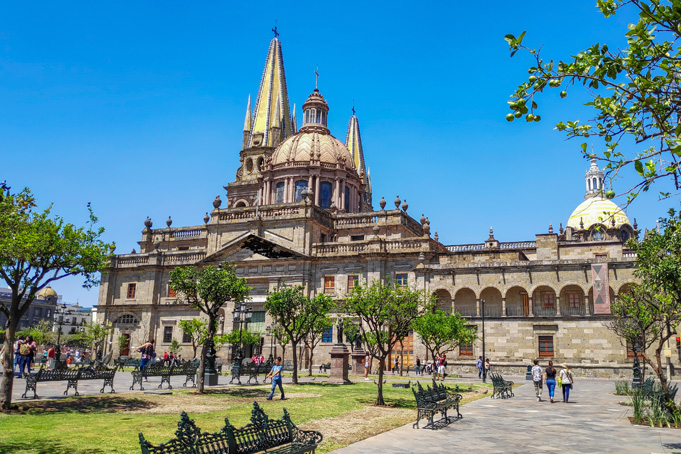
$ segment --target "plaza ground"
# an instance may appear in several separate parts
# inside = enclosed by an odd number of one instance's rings
[[[305,385],[294,387],[284,381],[288,400],[268,403],[264,410],[273,418],[281,417],[281,407],[286,407],[302,428],[319,430],[326,436],[319,452],[356,453],[426,453],[467,451],[472,450],[490,453],[562,452],[591,453],[681,453],[681,430],[632,426],[629,422],[631,407],[620,404],[628,398],[614,395],[614,381],[601,379],[578,379],[570,403],[541,401],[537,403],[532,385],[522,377],[511,377],[518,385],[514,398],[505,400],[490,399],[488,389],[482,388],[479,393],[465,393],[467,402],[461,409],[463,419],[439,430],[412,429],[415,413],[411,391],[392,388],[391,381],[399,378],[387,375],[386,401],[394,407],[383,409],[370,405],[375,398],[375,384],[355,378],[356,385],[348,387],[324,385],[325,377],[319,376]],[[166,442],[175,430],[179,412],[185,409],[203,430],[218,430],[226,416],[237,426],[247,423],[249,406],[254,400],[262,402],[270,386],[228,386],[229,376],[220,377],[220,387],[210,396],[196,396],[185,390],[169,395],[157,394],[160,378],[150,378],[144,393],[127,391],[132,381],[129,372],[118,372],[114,386],[117,392],[112,398],[63,399],[66,382],[40,383],[38,387],[39,400],[21,399],[25,381],[15,380],[15,404],[35,408],[27,414],[0,415],[0,454],[19,453],[76,453],[138,452],[137,434],[140,430],[154,443]],[[101,381],[79,383],[80,395],[100,396]],[[111,437],[125,438],[125,448],[108,445],[104,440]],[[476,381],[475,376],[447,380],[448,386]],[[171,381],[175,390],[182,390],[183,377],[173,377]],[[37,436],[24,436],[28,426]],[[98,430],[102,441],[97,444]],[[93,430],[89,425],[101,428]]]

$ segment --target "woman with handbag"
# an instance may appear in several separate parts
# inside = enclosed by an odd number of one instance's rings
[[[561,381],[563,396],[563,402],[567,403],[569,400],[569,395],[574,383],[574,378],[567,364],[561,364],[562,369],[559,375]]]
[[[544,372],[545,380],[549,393],[550,398],[550,402],[553,403],[554,395],[556,384],[556,379],[557,371],[553,366],[553,362],[549,360],[548,366]]]

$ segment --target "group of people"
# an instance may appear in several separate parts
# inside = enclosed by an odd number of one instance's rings
[[[14,373],[19,375],[21,378],[31,374],[31,365],[35,363],[35,357],[37,350],[37,345],[32,336],[28,335],[29,336],[18,336],[18,337],[13,347],[14,351],[14,363],[13,367]]]
[[[483,361],[482,356],[479,356],[478,360],[476,362],[476,366],[479,372],[478,378],[480,379],[483,378],[483,371],[486,378],[489,375],[490,369],[490,363],[489,358],[486,358],[484,362]]]
[[[531,371],[537,399],[537,401],[541,401],[543,385],[544,382],[548,388],[550,401],[553,404],[556,384],[562,388],[563,398],[563,402],[569,402],[570,392],[574,385],[574,377],[567,364],[560,364],[561,369],[559,372],[554,368],[552,360],[548,362],[548,367],[543,370],[539,364],[539,360],[535,360]]]
[[[252,362],[256,365],[263,364],[265,361],[264,357],[262,354],[258,355],[257,354],[253,354],[251,358]]]
[[[163,356],[162,361],[163,361],[165,365],[170,366],[181,361],[181,355],[179,355],[175,353],[169,353],[166,351]]]

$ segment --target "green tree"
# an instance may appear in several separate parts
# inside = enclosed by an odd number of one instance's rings
[[[308,335],[303,338],[304,343],[309,351],[308,368],[308,376],[312,376],[312,369],[314,353],[315,349],[321,341],[325,332],[333,326],[333,321],[326,315],[319,318],[313,323]]]
[[[193,358],[196,358],[198,346],[204,343],[205,341],[208,330],[207,331],[206,321],[196,318],[189,320],[181,320],[179,323],[180,328],[185,335],[189,336],[193,351]]]
[[[241,345],[240,344],[253,346],[260,345],[262,334],[260,333],[255,333],[244,329],[242,330],[234,330],[229,333],[224,334],[218,337],[220,344]]]
[[[236,276],[235,267],[230,265],[226,266],[220,266],[216,267],[208,266],[202,268],[194,267],[178,267],[170,272],[171,288],[177,293],[179,298],[208,316],[207,329],[207,338],[210,342],[204,342],[201,354],[197,392],[204,393],[204,377],[206,366],[206,359],[209,349],[213,348],[212,341],[216,334],[217,321],[220,309],[229,302],[239,302],[247,299],[250,288],[246,284],[246,280]]]
[[[80,336],[88,347],[95,353],[95,360],[101,360],[101,358],[103,347],[107,339],[113,333],[113,325],[107,321],[106,323],[100,324],[93,322],[86,323],[84,331],[80,332]]]
[[[69,276],[83,276],[84,286],[88,288],[98,283],[96,274],[105,267],[115,246],[101,241],[104,228],[96,228],[97,219],[88,203],[89,219],[87,227],[78,227],[65,221],[60,217],[51,215],[51,207],[38,212],[34,197],[28,188],[17,194],[11,194],[8,188],[0,187],[0,276],[11,290],[11,300],[8,305],[0,305],[0,310],[7,316],[4,360],[5,364],[13,364],[13,351],[12,346],[20,319],[28,310],[39,291],[53,282]],[[11,408],[12,391],[14,376],[11,368],[5,368],[0,385],[0,406],[4,409]]]
[[[344,311],[359,318],[362,322],[359,326],[362,337],[373,357],[379,361],[378,391],[376,405],[385,406],[383,395],[383,378],[386,359],[396,344],[408,336],[414,321],[432,309],[434,302],[434,297],[424,292],[404,286],[397,286],[392,282],[384,284],[379,281],[375,281],[368,285],[356,285],[344,303]]]
[[[662,353],[669,339],[675,336],[681,320],[681,217],[677,211],[669,210],[669,218],[660,220],[660,233],[655,230],[649,231],[641,243],[631,240],[627,243],[637,255],[637,269],[635,273],[641,283],[634,286],[630,294],[621,294],[614,302],[611,308],[614,318],[611,328],[632,345],[637,341],[642,343],[641,357],[652,368],[669,398],[669,385],[663,365]]]
[[[36,324],[29,328],[27,334],[31,336],[36,343],[36,345],[45,347],[46,345],[54,340],[54,335],[52,331],[52,323],[47,320],[39,320]]]
[[[177,354],[181,351],[182,347],[180,343],[176,340],[178,339],[173,338],[170,345],[169,350],[168,348],[169,353],[173,354]]]
[[[303,295],[303,286],[292,287],[284,285],[278,286],[275,291],[268,294],[264,307],[276,323],[287,336],[292,346],[293,364],[293,374],[292,379],[294,384],[298,383],[297,345],[310,333],[318,319],[325,317],[334,305],[333,301],[328,295],[320,294],[313,298],[309,298]]]
[[[119,351],[119,356],[121,356],[123,351],[127,348],[129,347],[129,337],[124,335],[120,335],[117,339]]]
[[[468,325],[466,320],[457,313],[453,314],[449,314],[437,308],[435,311],[426,313],[421,317],[415,320],[412,327],[434,359],[437,354],[444,354],[453,351],[461,345],[471,343],[477,338],[476,333],[476,328]]]
[[[590,99],[585,105],[594,109],[595,118],[583,123],[577,120],[560,122],[555,126],[570,138],[588,138],[594,135],[604,140],[605,151],[589,153],[587,143],[581,143],[581,153],[603,161],[606,174],[610,181],[624,169],[634,167],[638,183],[626,190],[628,203],[658,180],[668,181],[677,190],[681,189],[679,170],[679,158],[681,154],[681,91],[679,85],[681,50],[677,44],[681,34],[681,8],[676,0],[597,0],[597,6],[606,18],[619,13],[621,8],[638,13],[638,21],[623,31],[628,46],[623,48],[597,43],[563,61],[543,60],[540,51],[523,46],[524,32],[518,36],[506,35],[513,56],[520,49],[530,52],[534,60],[529,70],[529,79],[520,85],[509,102],[512,112],[506,116],[509,121],[524,116],[527,121],[539,121],[538,98],[549,87],[560,91],[560,98],[567,96],[566,87],[579,86],[584,88]],[[634,152],[621,151],[623,144],[634,144]],[[616,194],[610,189],[605,192],[606,197],[612,198]],[[663,197],[671,196],[670,192],[660,191]]]

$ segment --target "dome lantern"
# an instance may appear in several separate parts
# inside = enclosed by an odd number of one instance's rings
[[[300,129],[300,132],[320,132],[328,134],[329,130],[327,126],[329,106],[317,88],[313,92],[302,106],[303,112],[303,125]]]
[[[591,164],[585,175],[586,191],[585,198],[593,197],[603,192],[603,185],[604,173],[599,168],[596,161],[596,158],[591,158]]]

